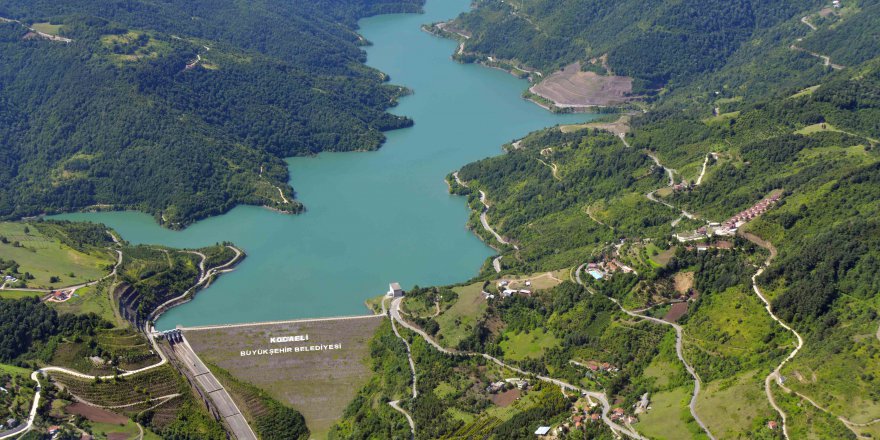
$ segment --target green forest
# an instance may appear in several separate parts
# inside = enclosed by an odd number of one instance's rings
[[[479,279],[489,282],[508,276],[612,262],[627,264],[635,273],[615,272],[598,281],[581,272],[589,291],[618,300],[622,307],[682,325],[682,353],[704,384],[694,407],[715,437],[778,438],[768,423],[780,423],[765,394],[773,393],[788,414],[787,430],[805,438],[867,438],[875,434],[879,398],[877,325],[880,308],[877,247],[880,161],[880,53],[877,44],[876,1],[843,2],[839,9],[816,4],[730,2],[713,6],[658,2],[645,5],[580,2],[500,2],[487,0],[455,21],[456,29],[470,33],[465,49],[547,71],[605,54],[613,73],[634,76],[648,92],[644,113],[627,113],[624,140],[603,131],[605,123],[545,129],[506,146],[504,155],[464,165],[458,175],[467,187],[453,183],[452,192],[467,197],[472,213],[468,226],[499,249],[501,274],[485,264]],[[621,365],[621,374],[601,388],[632,402],[647,390],[658,400],[691,395],[692,379],[677,370],[671,383],[655,375],[675,338],[659,333],[642,358],[636,345],[615,356],[610,347],[631,343],[627,336],[597,330],[591,322],[624,322],[617,305],[576,293],[575,286],[565,283],[546,293],[492,302],[460,347],[507,356],[525,368],[576,381],[567,360],[583,358],[587,347],[603,348],[588,355]],[[721,222],[777,192],[782,198],[766,212],[740,226],[737,235],[683,243],[673,237],[714,222]],[[702,435],[681,399],[675,428],[670,417],[641,415],[635,427],[648,437],[679,438]],[[752,276],[768,264],[754,280],[775,315],[803,339],[803,348],[780,370],[781,386],[763,378],[796,346],[796,336],[773,321],[753,288]],[[515,348],[528,338],[547,345],[540,356],[520,360]],[[480,224],[480,192],[486,193],[488,222],[510,245],[499,244]],[[684,315],[672,315],[673,304],[685,299]],[[582,310],[577,321],[562,318],[567,310]],[[413,320],[429,330],[438,324],[422,318]],[[575,4],[596,14],[569,14]]]
[[[384,112],[406,90],[386,84],[386,75],[364,66],[363,40],[355,33],[357,18],[384,12],[415,12],[422,6],[419,0],[382,1],[256,2],[190,2],[185,6],[150,0],[123,3],[107,1],[49,2],[11,1],[0,4],[0,17],[20,21],[0,23],[0,218],[14,218],[93,207],[144,210],[168,227],[181,228],[198,219],[225,212],[240,203],[262,205],[293,213],[302,209],[289,185],[284,157],[330,151],[372,150],[382,145],[384,131],[411,125],[412,121]],[[37,37],[27,27],[43,21],[59,25],[57,33],[73,41],[66,43]]]

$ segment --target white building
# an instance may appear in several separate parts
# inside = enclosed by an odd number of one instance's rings
[[[401,288],[399,284],[400,283],[394,282],[389,284],[389,291],[387,292],[387,296],[391,298],[395,298],[404,296],[404,292]]]

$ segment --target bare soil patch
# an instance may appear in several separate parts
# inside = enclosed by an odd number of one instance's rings
[[[685,295],[693,288],[694,284],[694,272],[677,272],[674,277],[674,289],[680,294]]]
[[[594,122],[582,124],[563,125],[559,127],[563,133],[567,133],[585,129],[593,128],[609,132],[618,136],[624,136],[629,132],[630,128],[629,124],[631,116],[627,114],[621,116],[615,122]]]
[[[125,433],[118,432],[114,432],[112,433],[108,433],[107,435],[107,439],[110,440],[127,440],[131,438],[129,434]]]
[[[663,320],[669,322],[675,322],[687,313],[688,305],[685,301],[680,303],[676,303],[671,306],[670,309],[664,317]]]
[[[515,388],[503,392],[492,395],[489,399],[496,405],[502,407],[506,407],[514,403],[521,395],[520,390]]]
[[[567,66],[562,70],[554,73],[539,83],[531,87],[530,91],[554,102],[557,107],[566,108],[619,105],[632,99],[629,95],[632,91],[632,79],[628,77],[616,76],[604,76],[591,72],[585,72],[580,70],[580,63],[574,63]]]
[[[112,424],[123,424],[128,422],[128,418],[124,416],[108,411],[104,409],[88,405],[80,402],[77,402],[65,407],[65,411],[70,414],[79,415],[93,422]]]
[[[318,437],[323,437],[335,421],[341,418],[344,409],[371,375],[368,359],[370,341],[383,318],[365,318],[274,324],[186,331],[186,336],[196,353],[206,362],[216,364],[241,380],[261,388],[280,401],[289,404],[303,414],[310,430]],[[341,343],[341,348],[271,354],[241,355],[244,350],[279,349],[315,346],[334,346]],[[270,342],[270,337],[295,336],[308,335],[308,341]]]

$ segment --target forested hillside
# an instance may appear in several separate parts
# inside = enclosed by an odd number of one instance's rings
[[[384,139],[382,131],[410,125],[411,121],[384,112],[404,90],[385,84],[384,74],[364,66],[363,39],[354,32],[357,18],[377,13],[419,10],[421,0],[369,1],[269,2],[195,1],[182,5],[150,0],[123,3],[104,1],[49,2],[9,1],[0,6],[0,83],[0,217],[9,218],[95,206],[139,209],[154,214],[164,224],[179,228],[199,218],[224,212],[239,203],[265,205],[292,213],[301,209],[289,185],[283,157],[329,151],[377,149]]]
[[[643,89],[661,87],[672,81],[679,82],[695,75],[720,68],[739,47],[754,35],[796,15],[800,11],[817,6],[818,2],[798,2],[794,1],[764,2],[747,0],[698,2],[653,1],[649,2],[607,2],[592,0],[505,2],[498,0],[482,0],[473,11],[460,17],[455,24],[473,34],[473,38],[467,40],[465,50],[518,61],[548,73],[575,61],[584,61],[607,54],[609,64],[616,74],[634,77]]]
[[[659,59],[668,53],[658,41],[654,51],[621,41],[644,41],[649,32],[628,40],[600,32],[568,44],[585,52],[541,51],[548,58],[528,60],[519,49],[538,42],[566,20],[541,21],[552,8],[538,11],[539,2],[480,2],[476,10],[458,20],[459,29],[472,32],[468,48],[499,42],[486,51],[543,69],[608,52],[610,68],[650,81],[659,78],[669,87],[646,104],[647,113],[628,115],[617,124],[597,123],[543,130],[507,146],[507,154],[470,164],[460,169],[453,191],[469,196],[473,212],[470,224],[481,236],[498,243],[479,221],[479,212],[508,244],[500,244],[499,274],[484,266],[483,279],[569,267],[591,290],[615,299],[628,310],[680,324],[683,356],[703,382],[691,412],[685,398],[675,404],[682,413],[664,417],[648,411],[634,427],[649,437],[684,438],[683,426],[695,428],[688,412],[700,416],[706,428],[690,431],[694,439],[708,431],[718,438],[781,438],[780,423],[791,438],[870,438],[878,435],[880,330],[880,284],[877,248],[880,162],[880,53],[876,41],[876,2],[844,2],[840,8],[806,5],[763,12],[768,21],[741,35],[731,30],[739,21],[715,23],[740,45],[706,52],[706,40],[686,51],[691,60],[671,69]],[[554,316],[539,318],[546,306],[506,300],[490,307],[469,343],[484,343],[486,349],[506,351],[491,344],[507,339],[496,330],[522,327],[532,333],[555,330]],[[708,237],[690,233],[748,211],[773,194],[780,198],[741,224],[736,235]],[[514,22],[543,29],[542,37],[508,34],[504,39],[479,31],[497,25],[507,32],[517,32]],[[621,53],[641,62],[658,61],[653,68],[666,69],[667,77],[632,69]],[[559,372],[559,360],[547,354],[529,368]],[[583,20],[610,20],[624,2],[601,9]],[[729,3],[722,8],[706,7],[680,17],[711,16],[736,7]],[[660,402],[686,391],[653,389]],[[709,35],[691,27],[682,40]],[[626,131],[622,142],[601,130]],[[604,280],[591,278],[582,267],[591,267]],[[634,400],[646,387],[623,394]],[[798,347],[793,359],[780,366],[782,359]],[[620,262],[636,272],[620,274]],[[476,199],[482,190],[489,208]],[[636,367],[632,383],[642,383]]]

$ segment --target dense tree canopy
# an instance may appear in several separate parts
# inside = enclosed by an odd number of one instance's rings
[[[420,0],[317,2],[188,2],[185,6],[149,0],[123,3],[104,1],[48,2],[5,2],[0,8],[0,16],[22,21],[0,23],[0,217],[11,218],[102,205],[141,209],[154,214],[165,224],[178,227],[206,216],[222,213],[239,203],[267,205],[287,211],[299,211],[290,188],[283,157],[321,152],[376,149],[384,139],[382,131],[407,126],[412,121],[383,111],[405,90],[385,84],[385,75],[364,66],[363,40],[354,31],[357,18],[381,12],[418,10]],[[61,25],[59,33],[74,40],[68,44],[34,37],[26,26],[45,20]]]

